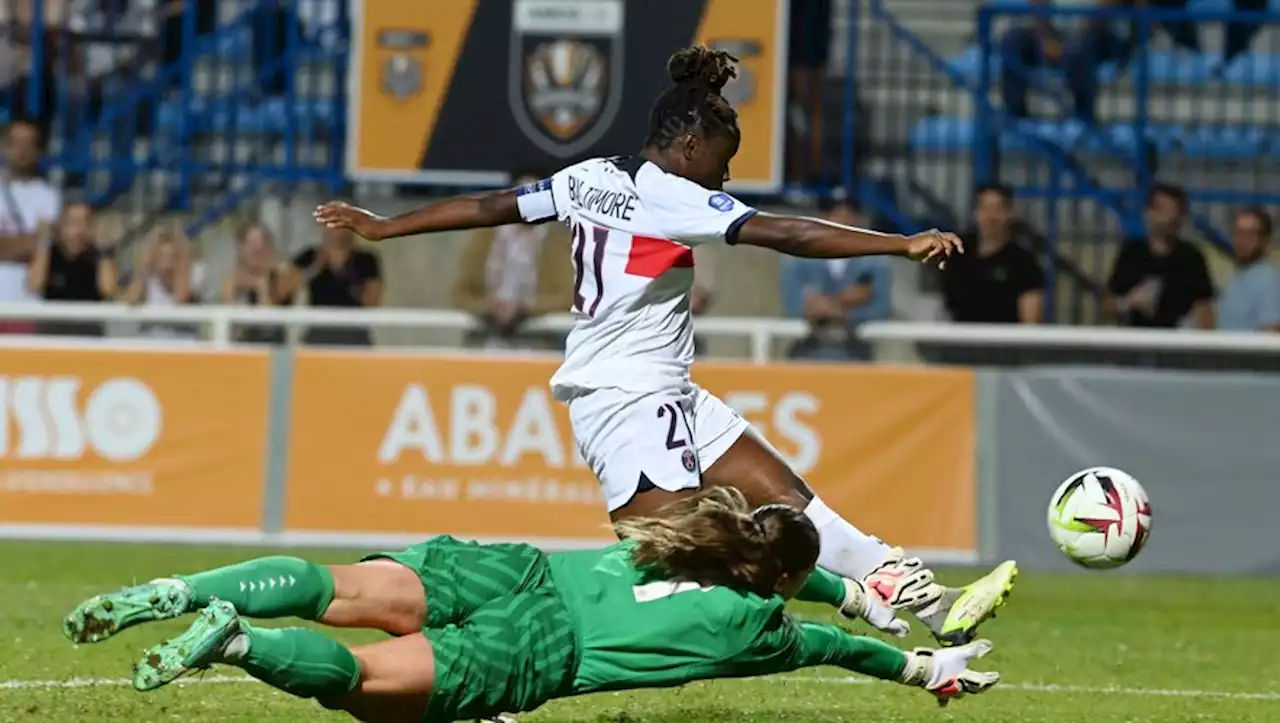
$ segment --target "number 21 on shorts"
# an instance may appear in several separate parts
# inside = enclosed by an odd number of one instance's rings
[[[692,445],[692,432],[685,411],[678,403],[667,402],[658,406],[656,414],[658,419],[665,421],[667,426],[665,443],[667,451],[674,451],[679,450],[682,465],[687,472],[694,472],[698,470],[698,461]]]

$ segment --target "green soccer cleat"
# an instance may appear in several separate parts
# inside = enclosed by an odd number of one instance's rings
[[[998,609],[1004,605],[1013,587],[1018,572],[1016,562],[1006,560],[985,576],[961,588],[947,588],[936,606],[930,606],[937,611],[927,615],[919,615],[920,619],[927,624],[935,639],[944,646],[966,645],[974,640],[978,627],[987,620],[994,617]]]
[[[77,644],[99,642],[127,628],[141,623],[174,618],[190,611],[191,591],[183,582],[171,579],[159,579],[148,583],[127,588],[117,592],[96,596],[79,604],[63,621],[63,630],[68,639]]]
[[[229,642],[242,633],[241,621],[232,603],[214,600],[199,615],[195,622],[182,634],[147,650],[135,665],[132,684],[137,691],[150,691],[163,686],[190,672],[207,668],[217,661]]]

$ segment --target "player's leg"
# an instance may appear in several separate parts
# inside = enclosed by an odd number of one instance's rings
[[[217,599],[232,603],[241,616],[257,619],[295,617],[341,627],[367,627],[402,635],[420,630],[426,607],[419,575],[387,560],[365,562],[355,565],[325,566],[296,557],[270,556],[192,574],[160,579],[91,598],[78,605],[64,620],[64,632],[74,643],[97,642],[131,626],[199,611]]]
[[[64,632],[74,643],[97,642],[138,623],[171,618],[202,609],[216,599],[232,603],[243,617],[258,619],[296,617],[338,627],[371,628],[397,635],[411,634],[426,626],[439,626],[459,621],[486,601],[518,591],[545,571],[545,558],[538,549],[521,545],[482,546],[440,536],[398,552],[378,553],[354,565],[326,566],[293,557],[267,557],[189,575],[161,579],[88,599],[64,619]]]
[[[784,503],[803,509],[817,527],[821,541],[819,566],[846,577],[864,581],[893,603],[909,609],[929,627],[934,636],[947,645],[971,641],[978,626],[1002,604],[1012,586],[1017,567],[1011,562],[1004,563],[986,576],[963,588],[946,588],[939,585],[910,586],[908,598],[901,597],[897,582],[912,578],[922,567],[917,559],[909,559],[874,536],[864,533],[827,506],[748,422],[713,395],[699,388],[695,395],[692,424],[705,485],[728,485],[740,489],[753,504]]]
[[[258,628],[243,620],[229,602],[216,601],[205,608],[186,632],[146,651],[134,668],[133,686],[140,691],[154,690],[186,674],[220,664],[237,667],[269,685],[296,696],[317,699],[326,707],[347,711],[361,720],[398,721],[421,721],[435,681],[435,662],[431,645],[423,635],[408,635],[372,645],[351,649],[315,630],[299,628]]]

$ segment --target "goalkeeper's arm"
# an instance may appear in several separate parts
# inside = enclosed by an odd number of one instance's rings
[[[923,649],[908,653],[873,638],[852,635],[835,626],[810,623],[799,623],[789,620],[778,632],[787,638],[789,669],[825,665],[832,665],[881,679],[924,688],[943,701],[967,693],[983,692],[999,680],[998,673],[973,671],[968,668],[969,662],[986,654],[992,648],[988,641],[979,641],[963,646],[937,651]]]

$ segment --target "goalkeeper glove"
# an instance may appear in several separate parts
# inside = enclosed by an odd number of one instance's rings
[[[862,582],[843,577],[846,591],[844,602],[838,611],[846,618],[864,620],[878,630],[900,637],[905,637],[910,631],[909,623],[897,617],[895,610],[891,607],[877,594],[866,587]]]
[[[977,694],[985,691],[996,684],[1001,676],[995,672],[981,672],[968,669],[969,663],[986,655],[993,647],[988,640],[979,640],[966,645],[938,650],[918,649],[906,655],[907,661],[899,681],[907,685],[922,687],[936,697],[940,705],[945,706],[950,700],[968,694]]]
[[[902,548],[893,548],[888,558],[878,567],[861,579],[865,587],[874,592],[892,608],[917,610],[935,602],[943,596],[944,588],[935,583],[933,574],[918,557],[905,558]]]

